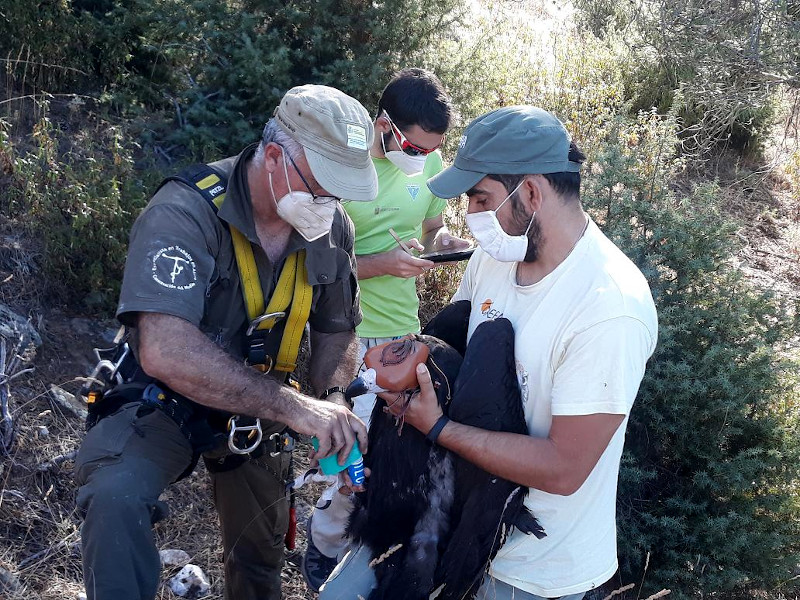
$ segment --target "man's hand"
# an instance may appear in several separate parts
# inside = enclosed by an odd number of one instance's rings
[[[317,437],[319,441],[319,447],[318,451],[312,451],[311,458],[324,458],[336,452],[339,464],[344,464],[352,449],[357,438],[362,454],[367,453],[368,445],[367,428],[363,422],[347,409],[331,402],[309,398],[304,398],[301,411],[289,426],[299,433]]]
[[[402,278],[408,278],[415,277],[436,266],[434,262],[413,256],[398,246],[389,251],[370,255],[361,255],[357,257],[359,279],[365,279],[385,275],[390,275]],[[425,248],[415,237],[405,242],[408,247],[422,252]]]
[[[389,412],[395,416],[403,415],[405,421],[426,435],[436,423],[443,413],[437,399],[429,371],[424,364],[419,364],[416,369],[417,379],[420,387],[419,391],[414,392],[404,413],[404,403],[403,398],[392,392],[384,392],[378,395],[386,402]]]
[[[338,492],[343,495],[349,495],[354,492],[362,492],[366,490],[366,482],[360,485],[354,485],[346,469],[338,474],[339,486]],[[368,468],[364,468],[364,472],[365,480],[371,476],[371,470]]]
[[[443,228],[437,234],[428,252],[455,252],[469,248],[472,244],[469,240],[452,235],[447,229]]]

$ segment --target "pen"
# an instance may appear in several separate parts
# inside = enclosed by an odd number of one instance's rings
[[[394,230],[394,229],[390,227],[388,231],[402,249],[408,254],[413,256],[411,250],[401,239]]]

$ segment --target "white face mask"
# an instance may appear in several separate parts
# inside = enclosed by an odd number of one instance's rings
[[[278,215],[285,221],[292,225],[304,239],[310,242],[323,237],[331,230],[337,203],[334,199],[321,203],[314,202],[314,198],[310,192],[291,191],[285,157],[282,164],[289,192],[280,199],[275,201]],[[269,178],[270,189],[275,200],[275,195],[272,182],[271,172]]]
[[[496,260],[502,262],[520,262],[524,260],[528,247],[528,239],[527,235],[535,216],[535,210],[524,235],[510,236],[501,226],[497,218],[496,213],[511,197],[521,186],[522,181],[503,201],[495,210],[470,213],[466,215],[466,223],[468,227],[483,251]]]
[[[381,133],[381,142],[384,152],[385,158],[387,159],[406,175],[410,177],[416,176],[422,173],[427,159],[427,155],[411,156],[400,150],[386,151],[384,137]]]

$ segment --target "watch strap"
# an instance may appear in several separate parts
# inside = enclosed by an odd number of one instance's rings
[[[436,444],[439,436],[444,427],[451,421],[447,416],[443,415],[439,417],[439,418],[427,434],[426,438],[431,444]]]
[[[351,411],[353,410],[354,406],[353,400],[349,398],[345,395],[345,391],[342,387],[338,386],[333,386],[333,387],[326,389],[321,396],[321,399],[327,399],[331,395],[336,393],[340,393],[344,396],[345,402]]]
[[[321,396],[321,399],[325,399],[332,394],[336,393],[340,393],[344,395],[345,391],[342,387],[338,386],[334,386],[325,390]]]

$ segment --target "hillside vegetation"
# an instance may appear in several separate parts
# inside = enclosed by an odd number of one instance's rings
[[[360,0],[10,0],[0,11],[0,183],[0,302],[33,320],[45,340],[34,363],[36,371],[13,381],[11,406],[18,426],[16,441],[0,462],[0,598],[73,598],[80,591],[79,528],[69,459],[40,470],[39,466],[76,448],[82,423],[50,406],[46,390],[52,382],[75,392],[91,360],[90,347],[107,343],[131,224],[161,178],[186,164],[230,156],[255,139],[283,93],[294,84],[325,83],[353,95],[373,112],[382,87],[397,68],[414,65],[435,70],[452,94],[461,117],[444,150],[450,160],[461,130],[474,116],[503,105],[535,103],[559,116],[588,156],[582,194],[587,211],[648,277],[659,312],[660,337],[631,416],[620,481],[618,518],[621,567],[608,589],[636,584],[619,597],[643,598],[667,588],[672,598],[797,598],[800,557],[800,346],[800,273],[800,4],[795,0],[710,0],[699,4],[666,0],[538,1],[397,0],[389,3]],[[175,515],[156,529],[159,547],[183,546],[212,577],[212,597],[221,598],[220,549],[205,478],[199,473],[167,492]],[[420,281],[423,320],[448,301],[461,275],[454,269],[433,271]],[[310,598],[294,569],[286,568],[286,597]],[[452,229],[464,233],[463,204],[453,200],[446,216]]]

